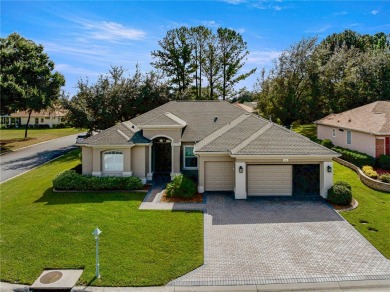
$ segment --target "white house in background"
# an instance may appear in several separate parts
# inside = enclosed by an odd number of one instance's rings
[[[244,199],[248,196],[319,196],[326,197],[328,189],[333,185],[333,167],[332,158],[340,155],[298,134],[224,101],[172,101],[130,120],[116,125],[84,140],[76,144],[82,147],[82,174],[91,174],[96,176],[109,175],[128,176],[135,175],[145,182],[162,173],[173,177],[181,173],[196,178],[199,192],[210,191],[234,191],[236,199]]]
[[[317,126],[317,137],[320,139],[330,139],[334,145],[354,150],[365,153],[374,157],[378,157],[383,154],[390,155],[390,101],[377,101],[354,109],[337,114],[332,114],[314,122]]]
[[[65,110],[58,108],[54,108],[56,109],[51,109],[45,110],[38,112],[33,111],[30,120],[29,125],[33,126],[36,125],[48,125],[51,129],[55,125],[57,125],[64,122],[64,118],[66,114]],[[2,117],[2,123],[6,125],[24,126],[27,124],[28,116],[28,112],[24,111],[18,111],[13,113],[9,116]]]

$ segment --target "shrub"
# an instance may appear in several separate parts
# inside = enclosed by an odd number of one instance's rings
[[[380,168],[388,170],[390,170],[390,155],[380,155],[378,159],[378,163]]]
[[[334,147],[331,149],[341,154],[341,159],[342,159],[354,164],[360,168],[361,168],[365,165],[373,166],[375,163],[375,158],[367,154],[352,150],[347,149],[340,147]]]
[[[326,147],[330,149],[331,149],[335,146],[334,145],[331,140],[327,139],[325,139],[321,141],[321,145]]]
[[[350,190],[352,190],[351,186],[348,182],[342,181],[338,181],[333,185],[337,185],[345,187]]]
[[[379,179],[381,181],[385,183],[390,183],[390,174],[384,174],[380,176]]]
[[[190,179],[181,174],[181,175],[176,176],[171,183],[167,184],[166,191],[167,198],[168,197],[187,197],[185,198],[193,197],[196,193],[196,184]]]
[[[363,165],[362,169],[364,173],[364,174],[373,179],[378,179],[379,175],[378,174],[373,168],[372,166],[366,166],[368,165],[364,166]]]
[[[328,192],[327,200],[332,203],[339,205],[349,205],[352,201],[352,194],[351,190],[346,187],[342,185],[338,184],[329,189]]]
[[[101,177],[97,177],[89,175],[83,175],[79,174],[74,170],[69,170],[59,174],[53,181],[53,185],[54,189],[61,190],[90,190],[94,191],[101,190],[132,190],[139,189],[143,186],[141,180],[137,177],[117,177],[113,176]]]

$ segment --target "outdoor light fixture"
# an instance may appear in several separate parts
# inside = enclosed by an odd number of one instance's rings
[[[241,166],[239,166],[239,173],[243,173],[243,167]]]
[[[99,246],[98,248],[99,235],[103,232],[97,228],[93,231],[92,235],[93,234],[94,235],[96,243],[96,274],[96,278],[100,278],[99,265]]]
[[[332,172],[332,168],[329,164],[327,167],[327,172],[330,173]]]

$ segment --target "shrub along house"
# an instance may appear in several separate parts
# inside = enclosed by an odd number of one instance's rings
[[[381,155],[390,155],[390,101],[377,101],[354,109],[337,114],[331,114],[321,119],[314,122],[317,126],[317,137],[320,139],[330,139],[334,145],[365,153],[374,157],[378,157]]]
[[[302,136],[224,101],[172,101],[130,120],[116,125],[77,144],[82,147],[82,162],[83,174],[102,175],[139,176],[144,182],[152,179],[156,173],[169,174],[172,178],[180,173],[197,178],[199,192],[210,191],[234,191],[236,199],[244,199],[248,196],[299,196],[310,195],[326,197],[327,191],[333,184],[333,167],[332,158],[338,154]]]

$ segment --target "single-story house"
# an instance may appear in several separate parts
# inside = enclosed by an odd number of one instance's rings
[[[56,125],[63,123],[65,115],[66,115],[66,111],[62,109],[57,108],[53,109],[43,110],[39,112],[33,111],[31,114],[29,125],[46,125],[51,128]],[[8,116],[4,116],[2,123],[6,125],[13,126],[24,126],[27,124],[28,116],[29,115],[27,111],[18,111]]]
[[[171,178],[181,173],[196,178],[199,192],[210,191],[234,191],[236,199],[244,199],[248,196],[327,196],[327,190],[333,185],[333,167],[332,158],[338,154],[296,133],[224,101],[172,101],[130,120],[116,125],[84,140],[76,144],[82,147],[82,173],[98,176],[107,175],[138,176],[145,182],[152,179],[154,175],[161,173],[170,174]]]
[[[390,155],[390,101],[378,101],[337,114],[331,114],[321,119],[314,122],[317,126],[317,137],[320,139],[330,139],[334,145],[365,153],[374,157],[378,157],[381,155]]]

